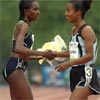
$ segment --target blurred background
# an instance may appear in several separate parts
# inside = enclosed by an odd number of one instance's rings
[[[39,21],[33,22],[32,27],[35,37],[34,48],[32,49],[36,50],[38,48],[42,47],[42,46],[45,42],[52,41],[55,35],[59,34],[63,38],[66,43],[67,47],[68,45],[69,39],[72,26],[73,25],[67,22],[65,17],[66,5],[69,0],[38,0],[38,1],[40,5],[40,16],[38,20]],[[19,16],[19,12],[18,7],[19,0],[0,0],[0,51],[1,49],[0,54],[0,85],[2,86],[7,85],[6,81],[3,78],[2,74],[2,70],[9,57],[12,47],[12,35],[14,27],[14,26],[18,20]],[[39,61],[30,61],[29,64],[26,74],[32,86],[33,85],[37,86],[54,87],[65,87],[69,88],[69,69],[62,73],[57,73],[46,61],[41,65],[37,62]],[[98,39],[98,56],[97,60],[95,64],[99,78],[100,80],[100,0],[94,0],[94,1],[91,8],[88,12],[85,17],[86,22],[92,26],[95,32]]]

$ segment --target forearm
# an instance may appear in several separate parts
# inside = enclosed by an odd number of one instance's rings
[[[69,51],[65,51],[67,52],[54,52],[53,54],[57,57],[65,57],[63,58],[69,57]]]
[[[23,55],[27,55],[28,56],[29,55],[42,56],[44,55],[44,52],[40,51],[30,50],[30,49],[23,46],[24,47],[17,48],[16,47],[15,52],[19,53]]]
[[[93,56],[90,54],[88,54],[78,59],[70,61],[70,66],[82,64],[84,64],[88,62],[93,59]]]
[[[41,56],[37,57],[39,56],[31,56],[30,55],[29,60],[39,60],[44,58]]]

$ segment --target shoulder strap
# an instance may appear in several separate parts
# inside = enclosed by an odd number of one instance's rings
[[[89,24],[85,24],[81,26],[78,31],[80,37],[81,36],[83,39],[82,35],[82,31],[84,27],[88,25]]]
[[[80,54],[80,57],[84,56],[83,55],[82,48],[80,43],[78,37],[79,36],[83,38],[82,36],[82,32],[83,28],[88,24],[85,24],[81,26],[78,31],[78,35],[76,37],[76,41],[79,43],[78,46]]]

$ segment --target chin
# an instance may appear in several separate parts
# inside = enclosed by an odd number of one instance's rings
[[[37,21],[38,19],[38,17],[37,17],[33,19],[33,21]]]
[[[35,19],[32,21],[37,21],[37,19]]]
[[[68,22],[71,22],[71,20],[67,18],[66,18]]]
[[[32,19],[32,21],[37,21],[37,19]]]
[[[70,20],[66,20],[70,23],[72,22]]]
[[[72,20],[68,20],[69,23],[73,23],[73,21]]]

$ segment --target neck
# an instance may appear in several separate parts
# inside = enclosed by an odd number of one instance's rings
[[[77,28],[84,24],[85,24],[85,22],[82,18],[78,17],[76,21],[73,23],[75,26]]]
[[[77,21],[75,22],[74,23],[76,29],[80,27],[81,25],[85,24],[85,21],[81,19],[77,19],[79,20],[75,20]]]
[[[81,19],[80,21],[79,19],[75,21],[74,24],[74,33],[76,33],[79,29],[81,26],[85,24],[85,21]]]
[[[27,24],[31,25],[31,21],[27,18],[26,19],[26,16],[24,20],[28,23]]]

